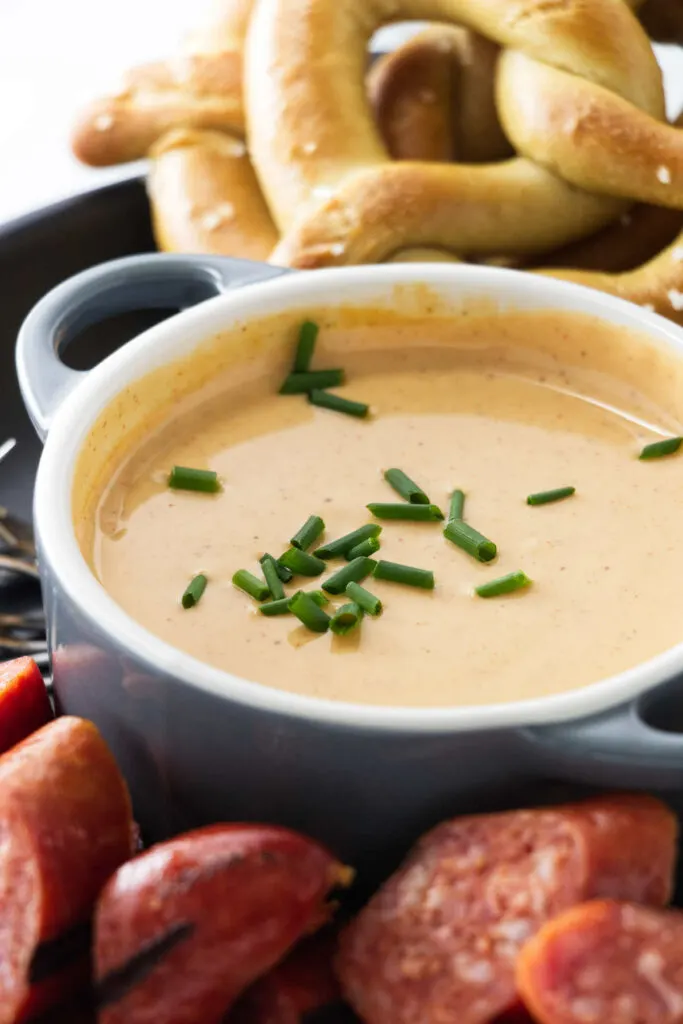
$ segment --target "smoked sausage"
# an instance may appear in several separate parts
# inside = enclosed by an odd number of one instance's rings
[[[0,755],[50,721],[53,717],[52,710],[43,678],[35,661],[30,656],[0,663]]]
[[[683,913],[612,901],[594,901],[574,907],[547,924],[522,948],[517,967],[517,981],[521,995],[539,1024],[683,1024]]]
[[[515,1005],[514,964],[520,948],[548,920],[577,903],[600,896],[662,905],[670,899],[676,842],[676,819],[662,803],[647,796],[613,796],[565,806],[465,817],[446,822],[430,832],[342,935],[337,965],[344,994],[366,1024],[436,1024],[450,1019],[461,1024],[487,1024]]]
[[[315,930],[327,920],[326,898],[331,889],[349,880],[349,874],[326,849],[310,839],[283,828],[253,825],[225,825],[205,827],[158,845],[121,867],[101,894],[96,913],[95,962],[99,1024],[217,1024],[249,985],[279,962],[302,936]]]
[[[333,960],[336,949],[336,935],[328,933],[315,936],[300,943],[289,956],[250,988],[230,1015],[228,1024],[307,1024],[312,1013],[340,1000],[340,992],[333,968]]]
[[[131,853],[132,818],[128,792],[111,753],[93,724],[77,718],[63,717],[45,726],[0,758],[0,1024],[16,1024],[62,1000],[87,974],[90,916],[98,893],[110,875]]]

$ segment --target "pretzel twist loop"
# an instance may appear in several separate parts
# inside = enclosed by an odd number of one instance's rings
[[[400,247],[434,245],[460,252],[535,252],[572,241],[616,217],[622,200],[637,199],[683,207],[683,137],[664,123],[664,100],[661,75],[647,36],[624,0],[367,0],[362,6],[354,0],[261,0],[251,21],[246,49],[245,94],[251,156],[273,216],[284,237],[273,256],[274,262],[310,267],[381,260]],[[417,18],[466,25],[504,47],[498,70],[498,108],[506,132],[521,156],[505,163],[477,166],[392,163],[371,116],[363,85],[364,56],[370,35],[384,22]]]

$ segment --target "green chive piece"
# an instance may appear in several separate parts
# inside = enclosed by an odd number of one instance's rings
[[[538,506],[563,500],[575,494],[576,488],[572,486],[559,488],[541,492],[537,492],[529,495],[526,500],[526,503],[531,506]]]
[[[178,466],[173,466],[168,478],[168,484],[171,488],[208,493],[216,493],[222,490],[221,484],[215,471]]]
[[[272,556],[267,556],[261,563],[265,580],[268,586],[272,599],[276,601],[285,598],[285,593],[283,583],[279,576],[276,563]]]
[[[307,552],[302,551],[296,548],[290,548],[280,556],[279,561],[296,576],[308,576],[312,577],[320,575],[326,568],[325,563],[319,558]]]
[[[344,556],[353,548],[368,539],[378,537],[382,531],[380,524],[370,523],[356,529],[334,541],[330,541],[313,552],[319,558],[327,560]]]
[[[646,445],[642,450],[639,456],[640,460],[648,460],[674,454],[678,451],[683,442],[683,438],[679,437],[674,437]]]
[[[314,405],[349,415],[358,418],[365,418],[369,415],[370,408],[368,404],[347,399],[316,387],[309,391],[308,398],[309,402]]]
[[[291,373],[286,377],[279,390],[279,394],[306,394],[316,389],[340,386],[344,383],[345,377],[343,369],[337,368],[324,370],[295,373]]]
[[[280,580],[284,583],[290,582],[293,577],[293,573],[287,568],[280,563],[278,559],[267,553],[265,553],[259,560],[260,564],[263,566],[264,561],[271,558],[275,563]]]
[[[305,321],[300,326],[297,347],[294,361],[293,370],[296,373],[304,373],[309,371],[311,361],[314,351],[319,329],[318,325],[311,321]]]
[[[318,539],[325,529],[325,524],[321,517],[315,515],[311,515],[304,524],[290,540],[290,544],[295,548],[305,551]]]
[[[368,503],[367,507],[372,514],[381,519],[418,521],[423,522],[443,520],[444,516],[440,509],[434,504],[422,505],[403,503]]]
[[[181,604],[184,609],[189,609],[195,606],[200,600],[206,587],[208,581],[206,575],[202,574],[197,574],[191,581],[186,588],[181,599]]]
[[[489,598],[509,594],[529,586],[533,582],[523,571],[515,571],[496,579],[475,588],[475,593],[482,598]]]
[[[330,623],[330,617],[316,602],[310,595],[300,590],[290,600],[289,604],[291,612],[310,630],[314,632],[323,633],[328,630]]]
[[[290,597],[285,597],[280,599],[269,601],[258,606],[261,614],[271,617],[290,613]]]
[[[430,505],[430,500],[426,493],[400,469],[392,468],[384,472],[384,478],[397,493],[407,501],[413,504],[426,505]]]
[[[452,492],[450,503],[448,519],[448,523],[458,520],[462,520],[463,518],[465,499],[465,493],[461,490],[457,489]]]
[[[451,520],[443,531],[445,537],[455,545],[482,562],[488,562],[495,558],[497,551],[496,545],[466,523],[460,520]]]
[[[291,613],[291,607],[290,609],[291,595],[284,598],[267,602],[259,606],[259,610],[264,616],[272,617]],[[321,590],[305,591],[304,593],[317,605],[321,607],[329,603],[329,598]]]
[[[335,595],[344,593],[348,582],[360,582],[373,572],[377,563],[373,559],[361,556],[350,562],[322,583],[322,589],[326,592]]]
[[[263,601],[270,597],[270,591],[267,584],[246,570],[239,570],[233,575],[232,580],[233,585],[257,600]]]
[[[359,626],[363,617],[363,610],[355,602],[350,602],[340,607],[333,615],[330,622],[330,629],[337,635],[344,636]]]
[[[353,581],[347,584],[345,591],[348,597],[364,611],[372,616],[377,616],[381,614],[382,610],[382,603],[380,599],[357,583]]]
[[[435,582],[433,572],[384,560],[378,560],[374,572],[374,578],[430,590],[434,589]]]
[[[380,543],[378,539],[374,537],[369,537],[345,553],[345,558],[349,561],[362,556],[370,556],[380,550]]]

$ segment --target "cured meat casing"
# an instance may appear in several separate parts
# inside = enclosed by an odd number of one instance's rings
[[[120,868],[101,894],[96,915],[95,965],[100,1007],[99,1024],[217,1024],[245,989],[279,962],[301,937],[319,927],[327,918],[326,896],[334,886],[348,882],[348,872],[319,843],[283,828],[253,825],[223,825],[199,829],[154,847]]]
[[[449,1019],[462,1024],[487,1024],[516,1005],[514,965],[520,949],[544,923],[575,904],[603,896],[663,906],[670,899],[676,850],[676,823],[673,814],[660,802],[647,796],[612,796],[564,806],[463,817],[441,824],[426,836],[343,934],[337,964],[343,992],[366,1024],[436,1024]]]
[[[612,901],[594,901],[574,907],[544,926],[521,952],[517,967],[517,979],[520,992],[538,1024],[680,1024],[683,1020],[683,913]]]
[[[0,962],[0,1024],[17,1024],[29,1010],[34,1014],[66,992],[53,978],[31,989],[31,968],[38,951],[88,921],[97,896],[109,876],[131,855],[132,816],[129,797],[124,781],[109,750],[94,725],[79,718],[62,717],[39,730],[0,758]]]

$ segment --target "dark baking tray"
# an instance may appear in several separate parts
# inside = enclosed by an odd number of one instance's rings
[[[69,276],[95,264],[121,256],[154,249],[143,181],[133,179],[77,196],[23,217],[0,228],[0,440],[13,436],[19,444],[0,467],[0,503],[25,518],[30,515],[34,477],[41,445],[23,407],[17,384],[14,363],[14,346],[20,324],[35,302],[50,289]],[[99,326],[96,333],[83,340],[89,346],[91,366],[118,344],[142,330],[150,323],[150,314],[138,313]],[[80,358],[86,366],[82,344],[70,358]]]

